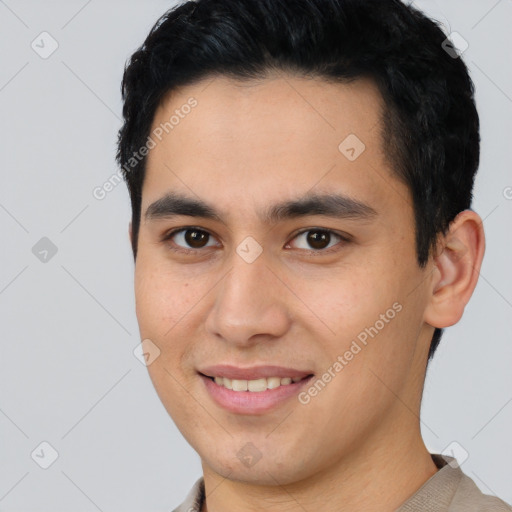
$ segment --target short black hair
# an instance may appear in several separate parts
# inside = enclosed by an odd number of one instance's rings
[[[471,206],[474,177],[479,163],[480,140],[478,115],[474,100],[474,85],[460,56],[447,46],[447,38],[439,24],[411,6],[395,0],[197,0],[184,2],[167,11],[155,24],[144,42],[131,57],[125,67],[121,86],[124,122],[119,132],[117,158],[130,192],[132,211],[132,250],[136,259],[141,210],[141,195],[145,172],[146,158],[139,155],[139,150],[146,145],[156,110],[167,93],[178,87],[192,84],[208,77],[221,75],[240,80],[261,79],[275,70],[342,83],[368,77],[377,85],[384,101],[381,126],[383,148],[394,172],[409,188],[413,201],[417,257],[420,268],[425,266],[440,234],[444,234],[457,214]],[[431,343],[428,358],[432,357],[438,345],[443,331],[436,327]]]

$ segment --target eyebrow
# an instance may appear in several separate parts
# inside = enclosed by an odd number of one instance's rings
[[[298,198],[273,205],[259,215],[260,219],[267,223],[275,223],[283,220],[314,215],[322,215],[341,219],[368,220],[377,215],[377,211],[369,205],[353,198],[343,195],[329,193],[331,194],[308,194]],[[202,200],[174,192],[170,192],[154,202],[148,207],[144,215],[145,221],[170,219],[176,216],[189,216],[214,220],[225,224],[221,214],[216,208]]]

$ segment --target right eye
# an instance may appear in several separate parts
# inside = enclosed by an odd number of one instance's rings
[[[193,227],[188,227],[176,229],[168,233],[164,236],[163,241],[171,241],[168,245],[170,250],[185,253],[194,253],[203,248],[215,246],[217,244],[208,244],[210,237],[214,242],[212,235],[206,231],[192,226]]]

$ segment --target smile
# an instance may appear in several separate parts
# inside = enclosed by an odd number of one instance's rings
[[[200,377],[204,384],[206,393],[215,404],[232,413],[248,415],[259,415],[270,412],[280,406],[284,405],[286,401],[296,397],[313,377],[311,373],[289,371],[288,376],[271,375],[271,369],[267,367],[265,372],[270,376],[248,379],[223,377],[221,371],[217,371],[212,376],[199,372]],[[241,376],[240,371],[236,372],[232,371],[231,375],[237,372],[237,377]],[[279,371],[274,373],[284,373],[284,371]]]
[[[248,391],[249,392],[260,392],[265,391],[268,389],[275,389],[281,386],[285,386],[302,380],[302,377],[283,377],[285,378],[276,377],[262,378],[253,380],[235,379],[231,379],[224,377],[211,377],[217,385],[224,387],[224,388],[238,392]]]

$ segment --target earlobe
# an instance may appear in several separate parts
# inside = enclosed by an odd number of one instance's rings
[[[485,238],[481,218],[474,212],[470,210],[465,210],[458,215],[451,224],[449,230],[439,243],[439,250],[434,260],[434,270],[432,274],[430,295],[424,318],[425,322],[435,327],[442,328],[450,326],[459,321],[470,298],[476,286],[485,248]]]

